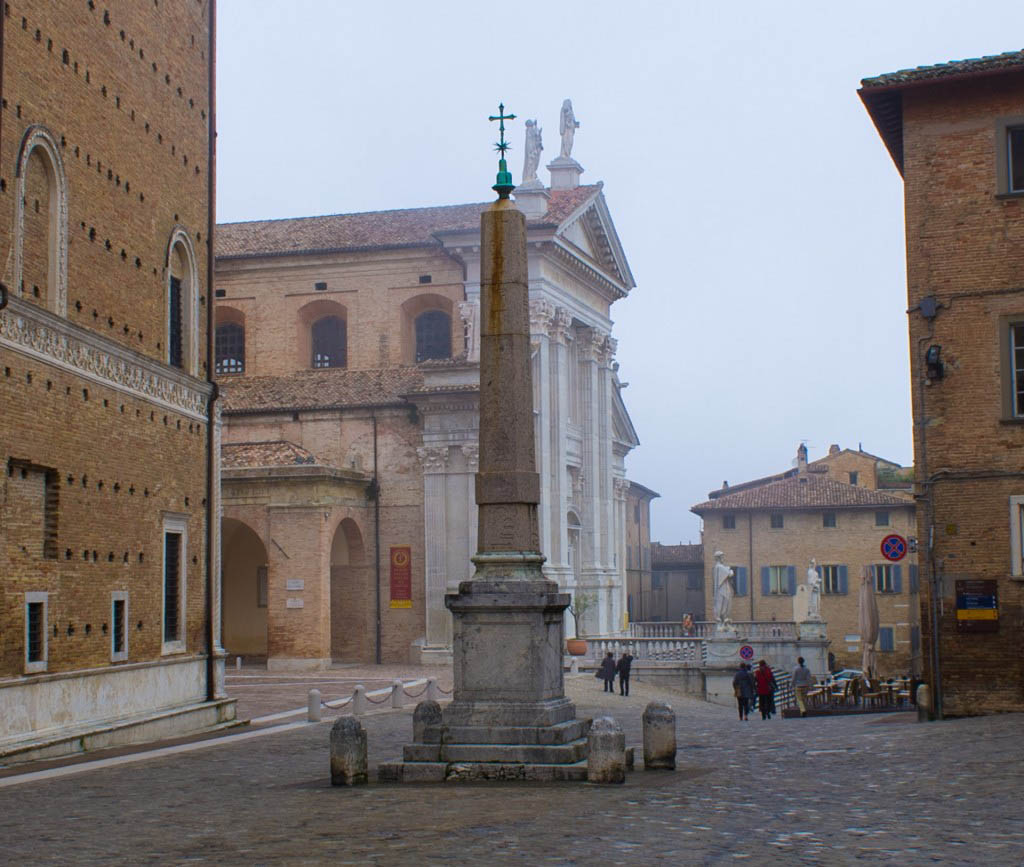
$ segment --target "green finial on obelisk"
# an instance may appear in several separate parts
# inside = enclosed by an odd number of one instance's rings
[[[500,103],[498,116],[489,116],[490,121],[499,121],[500,141],[494,146],[500,155],[498,171],[495,184],[492,188],[498,193],[500,199],[507,199],[515,187],[511,174],[508,170],[505,154],[511,146],[505,139],[505,132],[504,121],[515,119],[515,114],[504,115],[504,104]]]

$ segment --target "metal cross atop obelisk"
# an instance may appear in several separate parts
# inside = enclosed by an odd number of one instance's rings
[[[496,182],[492,188],[498,193],[500,199],[507,199],[515,186],[512,182],[512,176],[508,170],[505,155],[507,151],[512,146],[505,140],[505,130],[504,121],[517,118],[514,114],[504,114],[504,103],[499,103],[499,114],[489,116],[489,121],[499,121],[499,130],[500,136],[499,141],[495,145],[495,149],[500,153],[499,166]]]

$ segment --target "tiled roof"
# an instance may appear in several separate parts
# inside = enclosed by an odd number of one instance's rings
[[[317,460],[311,452],[291,442],[282,440],[272,441],[237,443],[227,443],[222,445],[221,454],[222,468],[229,469],[256,467],[287,466],[305,464],[316,464]]]
[[[657,566],[681,563],[703,563],[703,545],[697,544],[664,545],[659,543],[651,543],[651,556],[652,568]]]
[[[470,204],[219,224],[215,236],[216,255],[221,258],[295,254],[307,252],[432,245],[440,244],[435,237],[438,233],[479,229],[480,213],[491,203],[484,202]],[[559,224],[602,188],[601,184],[581,186],[571,190],[551,190],[547,214],[530,221],[531,225]]]
[[[333,369],[323,370],[307,370],[284,376],[224,377],[219,382],[225,413],[249,413],[273,410],[284,411],[331,408],[389,406],[405,403],[401,396],[423,385],[422,373],[415,366],[394,368],[362,370]]]
[[[750,510],[765,509],[795,510],[829,508],[862,508],[892,506],[914,507],[913,501],[887,493],[809,475],[804,477],[792,477],[734,493],[721,495],[715,499],[693,506],[690,510],[698,514],[709,511],[744,509]]]
[[[1016,69],[1024,70],[1024,51],[1013,51],[1000,54],[905,69],[862,80],[861,85],[865,88],[896,87],[945,79],[988,74]]]

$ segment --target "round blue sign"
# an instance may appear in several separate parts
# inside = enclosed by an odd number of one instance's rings
[[[890,561],[895,562],[903,559],[907,552],[908,546],[906,539],[897,534],[890,534],[883,539],[880,547],[882,556]]]
[[[754,655],[754,650],[752,646],[748,645],[744,645],[740,648],[739,653],[742,659],[747,660],[751,660]]]

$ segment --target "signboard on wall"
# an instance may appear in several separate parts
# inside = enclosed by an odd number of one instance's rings
[[[412,608],[412,594],[411,546],[391,546],[390,551],[390,608]]]
[[[956,619],[958,632],[971,633],[987,633],[998,632],[998,613],[997,582],[993,580],[956,580]]]

